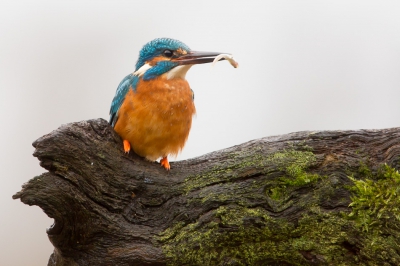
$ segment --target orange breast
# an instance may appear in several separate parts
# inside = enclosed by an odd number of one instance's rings
[[[135,93],[131,88],[118,112],[118,120],[115,126],[116,132],[124,139],[129,141],[134,152],[141,156],[153,161],[161,157],[171,155],[176,156],[182,149],[188,137],[192,121],[192,117],[195,113],[195,108],[192,97],[192,92],[186,79],[175,79],[169,80],[162,78],[158,78],[147,81],[139,80]]]

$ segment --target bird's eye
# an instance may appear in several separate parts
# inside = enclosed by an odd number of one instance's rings
[[[164,50],[163,55],[168,58],[169,58],[173,56],[173,51],[166,49],[168,50]]]

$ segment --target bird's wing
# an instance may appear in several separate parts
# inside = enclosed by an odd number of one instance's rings
[[[116,93],[112,101],[110,111],[110,117],[109,124],[114,127],[118,119],[118,111],[122,104],[125,98],[125,97],[131,87],[134,91],[136,90],[136,86],[139,79],[139,77],[135,75],[131,74],[130,74],[124,78],[120,83],[116,91]]]

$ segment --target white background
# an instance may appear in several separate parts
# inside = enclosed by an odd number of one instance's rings
[[[236,70],[226,62],[220,62],[213,69],[209,64],[192,67],[187,76],[195,95],[197,113],[187,145],[178,160],[189,158],[262,137],[305,130],[377,129],[400,126],[400,1],[319,1],[266,1],[150,1],[26,1],[0,1],[0,106],[1,110],[0,153],[0,265],[46,265],[52,248],[44,230],[53,223],[38,207],[30,207],[10,198],[26,181],[43,172],[36,158],[32,157],[33,141],[63,124],[100,117],[108,120],[109,107],[117,86],[126,74],[133,72],[139,51],[146,42],[158,37],[169,37],[181,40],[194,50],[233,53],[241,66]]]

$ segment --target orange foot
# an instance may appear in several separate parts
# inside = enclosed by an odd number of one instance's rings
[[[160,161],[161,166],[163,166],[166,170],[170,170],[170,165],[168,161],[167,156],[165,157],[163,157]]]
[[[129,141],[125,140],[123,140],[123,144],[125,153],[129,153],[130,149],[131,149]]]

